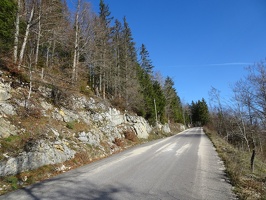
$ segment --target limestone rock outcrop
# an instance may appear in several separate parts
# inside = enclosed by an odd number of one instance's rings
[[[14,174],[25,171],[35,169],[42,166],[52,164],[61,163],[74,157],[75,151],[69,148],[64,141],[59,140],[54,143],[46,140],[40,140],[33,142],[29,142],[25,149],[28,150],[22,152],[16,157],[8,157],[7,155],[5,160],[0,162],[0,176],[4,176]]]
[[[51,102],[53,89],[51,87],[39,86],[31,94],[38,96],[34,100],[34,104],[30,104],[30,101],[25,100],[25,95],[28,91],[28,87],[24,85],[16,84],[16,88],[12,88],[10,82],[3,80],[0,76],[0,139],[8,138],[13,135],[17,135],[17,137],[21,137],[27,130],[19,126],[13,125],[12,117],[19,115],[20,110],[30,108],[35,109],[40,111],[40,118],[46,119],[52,123],[48,123],[41,134],[45,135],[45,139],[36,137],[33,141],[28,141],[26,146],[15,155],[11,156],[3,149],[1,149],[2,154],[0,162],[0,176],[15,174],[28,170],[32,170],[45,165],[61,163],[74,157],[77,152],[89,146],[93,149],[100,149],[100,155],[106,155],[112,153],[114,149],[114,141],[125,137],[124,133],[129,130],[136,134],[137,138],[147,138],[153,129],[144,118],[130,114],[122,112],[114,108],[109,104],[100,100],[96,100],[91,97],[89,98],[80,94],[72,94],[63,99],[59,106]],[[66,130],[66,125],[77,124],[84,123],[88,127],[84,130],[76,132],[58,129],[51,124],[59,124],[64,125]],[[20,122],[15,123],[20,125]]]

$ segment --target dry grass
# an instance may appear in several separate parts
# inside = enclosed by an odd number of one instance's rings
[[[14,190],[27,186],[36,182],[42,181],[58,174],[59,172],[55,169],[60,165],[47,165],[34,170],[28,171],[20,173],[20,174],[3,177],[0,178],[0,188],[2,188],[2,190],[0,190],[0,195],[2,195],[13,190]]]
[[[120,147],[124,147],[124,141],[120,138],[114,138],[116,139],[112,142],[117,146]]]
[[[251,152],[247,152],[242,150],[241,151],[237,149],[218,136],[217,133],[206,128],[204,128],[205,133],[207,134],[212,141],[217,151],[220,156],[224,161],[226,166],[226,172],[230,178],[231,182],[235,188],[234,190],[240,199],[245,199],[249,200],[258,199],[266,199],[266,163],[259,154],[255,159],[255,169],[253,173],[251,171],[250,164]]]
[[[125,140],[126,139],[133,142],[138,142],[138,138],[134,132],[130,130],[128,130],[124,131]]]

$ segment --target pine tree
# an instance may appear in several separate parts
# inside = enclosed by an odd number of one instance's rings
[[[108,5],[104,3],[104,0],[100,0],[99,7],[100,11],[99,13],[99,17],[101,21],[102,22],[104,27],[107,28],[109,27],[111,22],[113,19],[113,17],[111,17],[111,12],[109,11],[109,7]]]
[[[141,95],[137,95],[140,89],[140,87],[137,74],[137,55],[135,47],[135,43],[133,39],[132,33],[128,23],[125,16],[123,20],[122,41],[122,51],[121,55],[122,71],[121,75],[122,75],[124,82],[121,84],[124,85],[123,92],[127,106],[127,107],[131,107],[131,106],[135,108],[137,107],[136,103],[141,101]]]
[[[167,122],[165,115],[165,111],[166,99],[164,95],[163,90],[159,82],[158,81],[154,81],[153,86],[154,93],[154,97],[156,105],[158,117],[158,120],[163,123]]]
[[[152,75],[154,66],[153,67],[152,62],[150,58],[149,53],[144,44],[141,45],[140,56],[140,65],[144,70],[147,74]]]
[[[109,10],[109,6],[105,4],[103,0],[101,0],[99,6],[100,8],[98,25],[95,36],[96,44],[95,54],[96,62],[96,73],[98,74],[97,87],[100,93],[101,93],[104,99],[106,96],[106,90],[108,90],[110,84],[111,78],[110,74],[112,73],[111,67],[112,59],[112,50],[110,41],[111,39],[111,31],[110,24],[113,18],[114,17],[110,17],[111,13]]]
[[[112,31],[112,38],[113,42],[112,46],[114,58],[112,67],[113,75],[113,94],[115,97],[116,98],[121,98],[122,94],[122,79],[123,81],[122,74],[122,53],[123,49],[122,44],[123,43],[122,38],[122,25],[120,21],[116,19],[115,22],[115,24]]]
[[[192,100],[191,108],[192,122],[194,125],[195,126],[202,126],[206,125],[209,121],[209,114],[208,107],[206,102],[203,97],[202,100],[195,103]]]
[[[155,119],[154,102],[154,97],[155,97],[154,93],[153,84],[150,76],[143,68],[139,66],[138,74],[139,80],[141,87],[141,92],[143,96],[143,102],[142,106],[139,107],[139,112],[137,113],[146,118],[149,122],[153,124],[155,123]]]
[[[174,87],[174,83],[172,79],[169,77],[167,77],[165,81],[164,87],[163,89],[166,100],[166,106],[165,108],[166,116],[170,122],[171,121],[181,123],[183,123],[183,117],[182,106],[180,98],[177,94],[177,93]]]

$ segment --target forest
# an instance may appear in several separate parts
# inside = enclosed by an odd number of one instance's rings
[[[93,11],[89,2],[76,0],[74,8],[69,9],[66,1],[58,0],[11,0],[3,0],[0,4],[1,9],[0,24],[0,40],[1,62],[16,74],[24,74],[30,83],[41,82],[49,83],[53,87],[66,91],[79,91],[83,93],[92,93],[104,99],[110,100],[112,104],[122,110],[132,111],[145,118],[152,124],[159,122],[164,123],[169,122],[184,123],[185,119],[189,119],[187,112],[183,111],[183,106],[174,85],[172,78],[162,76],[159,72],[155,72],[148,50],[144,44],[137,48],[126,17],[121,21],[114,19],[108,6],[101,0],[99,4],[99,14]]]

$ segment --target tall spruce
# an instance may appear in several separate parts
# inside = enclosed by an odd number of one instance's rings
[[[150,123],[155,124],[155,119],[156,117],[154,107],[154,101],[155,97],[153,84],[151,78],[151,77],[143,68],[139,66],[139,72],[138,70],[139,79],[141,87],[141,92],[143,96],[143,103],[139,108],[139,114],[145,117]]]
[[[149,53],[144,44],[141,45],[140,56],[140,65],[144,70],[144,71],[150,75],[152,75],[154,66],[152,65],[152,61],[151,61]]]
[[[173,122],[183,123],[183,117],[182,106],[180,98],[177,94],[177,93],[174,87],[174,81],[169,77],[167,77],[164,84],[164,88],[163,89],[166,100],[166,104],[165,111],[168,121]]]
[[[116,19],[115,22],[115,24],[112,30],[112,35],[113,45],[112,43],[113,54],[114,56],[112,69],[114,73],[113,74],[113,95],[118,99],[122,97],[122,79],[123,81],[122,72],[122,54],[123,50],[122,31],[122,25],[120,21]]]
[[[101,0],[99,6],[100,11],[99,14],[99,20],[98,29],[95,36],[96,38],[96,63],[98,78],[97,83],[97,89],[101,93],[103,98],[107,97],[106,96],[106,90],[108,90],[111,78],[110,75],[112,73],[110,65],[112,62],[112,50],[110,42],[111,38],[111,29],[110,24],[113,18],[112,16],[111,18],[111,13],[109,10],[109,6],[105,4],[103,0]]]
[[[135,47],[135,43],[133,39],[132,33],[128,23],[126,19],[124,16],[123,20],[122,41],[123,39],[122,46],[122,53],[121,62],[123,67],[122,68],[122,72],[121,74],[124,80],[122,84],[123,84],[124,88],[122,88],[123,94],[125,98],[127,106],[128,105],[132,104],[136,104],[132,102],[137,102],[138,95],[136,95],[138,92],[139,88],[139,84],[137,74],[137,55]],[[136,107],[136,105],[133,106]]]
[[[206,102],[203,97],[201,101],[200,100],[195,103],[192,100],[191,108],[192,122],[194,126],[202,126],[206,125],[209,121],[209,114],[208,107]]]
[[[163,94],[163,89],[158,81],[154,81],[153,83],[154,97],[154,101],[156,108],[158,119],[158,121],[162,123],[166,123],[167,121],[165,114],[166,99],[164,93]]]

